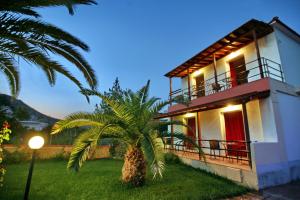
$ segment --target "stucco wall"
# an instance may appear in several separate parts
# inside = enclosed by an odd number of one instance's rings
[[[264,57],[273,61],[280,64],[281,62],[278,49],[276,38],[274,32],[264,37],[259,39],[258,41],[261,57]],[[244,55],[245,61],[247,63],[246,69],[250,69],[254,68],[258,66],[258,62],[248,63],[257,59],[257,55],[254,42],[253,42],[235,52],[238,55]],[[232,58],[232,55],[228,55],[223,58],[218,60],[217,60],[216,64],[217,68],[217,74],[220,74],[226,72],[226,76],[228,77],[230,76],[230,72],[229,62]],[[205,81],[206,80],[214,76],[213,64],[211,64],[199,70],[203,73]],[[259,79],[259,69],[250,70],[248,77],[255,75],[258,75],[248,79],[252,81]],[[183,81],[181,85],[183,90],[188,87],[187,82],[188,78],[184,77],[181,81]],[[190,86],[195,85],[195,80],[193,77],[193,73],[190,76]],[[272,65],[272,67],[279,67],[276,65]],[[274,71],[272,72],[281,75]]]
[[[261,99],[259,100],[260,110],[262,122],[262,129],[264,136],[264,141],[269,142],[274,142],[278,141],[276,126],[274,116],[273,106],[273,102],[272,97],[267,97],[269,98]]]
[[[281,124],[283,132],[285,138],[284,142],[286,147],[287,155],[288,160],[291,161],[300,160],[300,106],[300,97],[293,96],[281,93],[278,93],[277,96],[279,103],[279,110],[281,117]]]
[[[300,86],[300,42],[298,42],[287,35],[277,28],[275,26],[275,33],[277,40],[282,66],[285,78],[287,83],[289,83],[293,85]]]

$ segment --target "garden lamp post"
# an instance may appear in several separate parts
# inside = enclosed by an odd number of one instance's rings
[[[24,196],[24,200],[28,200],[28,196],[29,194],[31,181],[34,165],[36,153],[36,150],[42,148],[42,147],[44,144],[44,138],[40,136],[35,136],[29,139],[28,146],[32,149],[33,149],[32,157],[30,166],[27,180],[25,192]]]

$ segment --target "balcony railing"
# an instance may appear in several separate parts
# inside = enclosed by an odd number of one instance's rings
[[[228,140],[217,140],[197,140],[198,144],[202,149],[206,158],[210,158],[223,161],[228,161],[232,163],[241,164],[248,164],[251,168],[251,160],[250,141]],[[200,160],[202,159],[201,155],[196,147],[191,144],[181,140],[174,140],[173,145],[171,141],[171,137],[164,140],[164,149],[167,150],[172,151],[176,153],[180,153],[192,155],[194,154],[196,158]]]
[[[197,98],[202,96],[206,96],[211,94],[229,89],[235,86],[245,84],[257,80],[268,77],[284,82],[284,78],[282,69],[280,64],[266,58],[262,57],[259,59],[257,59],[240,66],[236,67],[236,77],[235,79],[230,76],[230,70],[219,74],[215,77],[211,77],[205,80],[201,83],[198,86],[194,85],[189,88],[179,89],[173,91],[169,94],[171,99],[173,99],[178,96],[188,97],[191,99]],[[245,69],[247,70],[240,70]]]

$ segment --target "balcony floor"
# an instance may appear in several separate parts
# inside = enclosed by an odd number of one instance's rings
[[[248,161],[240,161],[242,160],[236,161],[238,160],[234,157],[230,158],[231,159],[227,158],[218,157],[214,158],[214,156],[206,155],[205,154],[206,162],[209,163],[226,166],[228,167],[246,170],[251,171]],[[204,162],[203,158],[202,160],[200,160],[199,157],[198,153],[180,151],[170,150],[166,150],[169,152],[171,152],[181,157],[194,160],[199,160],[200,162]]]

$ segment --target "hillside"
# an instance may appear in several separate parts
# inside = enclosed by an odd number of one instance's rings
[[[17,120],[35,121],[44,122],[50,124],[52,124],[59,120],[41,113],[33,108],[29,106],[22,101],[17,99],[15,99],[8,95],[4,94],[0,94],[0,107],[5,108],[7,109],[9,113],[15,116],[19,119]]]

